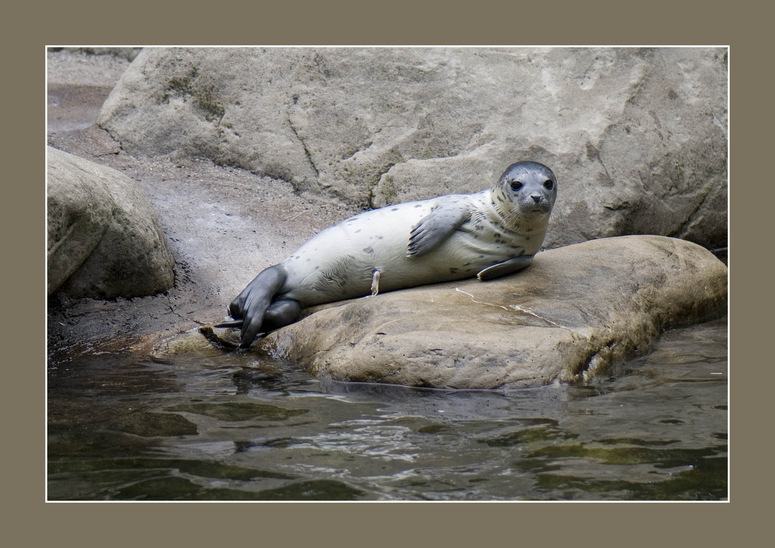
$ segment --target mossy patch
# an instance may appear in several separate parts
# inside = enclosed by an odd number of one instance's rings
[[[112,426],[116,429],[122,432],[144,437],[193,435],[197,435],[197,426],[186,418],[176,414],[160,413],[137,412],[129,414],[117,420]]]
[[[162,92],[162,103],[169,103],[171,98],[181,98],[183,101],[192,100],[197,108],[203,112],[205,117],[209,121],[220,121],[226,113],[225,107],[217,98],[217,96],[212,86],[204,85],[199,77],[199,73],[197,68],[192,68],[188,73],[182,76],[177,76],[170,79]]]

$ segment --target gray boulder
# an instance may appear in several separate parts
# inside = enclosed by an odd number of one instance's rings
[[[727,246],[727,49],[723,48],[145,48],[131,64],[103,106],[97,122],[119,140],[126,151],[138,156],[197,156],[290,182],[297,190],[332,195],[364,208],[455,192],[473,192],[489,187],[507,165],[526,158],[550,165],[560,179],[560,196],[545,244],[551,247],[622,234],[659,234],[685,238],[710,248]]]
[[[151,295],[169,289],[174,283],[174,262],[167,239],[160,225],[156,214],[146,196],[132,180],[117,171],[49,147],[48,158],[47,214],[48,226],[48,295],[58,290],[69,297],[113,298]]]
[[[632,236],[595,240],[539,253],[531,266],[520,273],[490,282],[471,280],[392,292],[311,309],[303,320],[269,334],[257,347],[273,356],[300,364],[314,374],[341,380],[391,383],[430,387],[485,388],[532,386],[559,382],[585,382],[614,363],[646,351],[662,330],[724,314],[727,300],[727,267],[704,248],[686,241],[658,236]]]

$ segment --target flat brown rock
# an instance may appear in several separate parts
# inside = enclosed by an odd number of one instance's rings
[[[727,267],[704,248],[682,240],[656,236],[630,236],[596,240],[539,253],[531,266],[521,273],[491,282],[472,280],[421,287],[319,307],[301,321],[270,334],[258,346],[276,356],[297,362],[314,374],[342,380],[380,382],[433,387],[488,388],[585,381],[615,362],[645,351],[662,330],[724,314],[727,294]]]

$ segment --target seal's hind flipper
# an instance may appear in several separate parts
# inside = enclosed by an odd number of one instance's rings
[[[275,265],[264,270],[251,282],[229,306],[230,315],[237,320],[243,320],[241,332],[241,347],[248,348],[261,330],[265,315],[274,297],[282,287],[287,275],[285,269],[280,265]]]
[[[262,326],[262,330],[268,333],[297,321],[301,315],[302,307],[298,301],[290,299],[281,299],[274,302],[267,308]]]
[[[411,230],[406,255],[408,257],[417,257],[427,254],[438,246],[454,231],[471,216],[471,208],[467,201],[458,196],[449,196],[436,201],[429,214],[420,220]]]

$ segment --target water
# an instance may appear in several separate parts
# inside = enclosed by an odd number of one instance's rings
[[[336,382],[311,377],[290,363],[268,362],[253,354],[219,354],[195,358],[183,356],[157,361],[121,353],[89,352],[54,360],[48,375],[48,500],[388,500],[475,501],[547,500],[725,500],[727,496],[727,327],[725,319],[667,333],[647,355],[620,365],[589,386],[556,386],[506,391],[416,389],[398,386]]]

